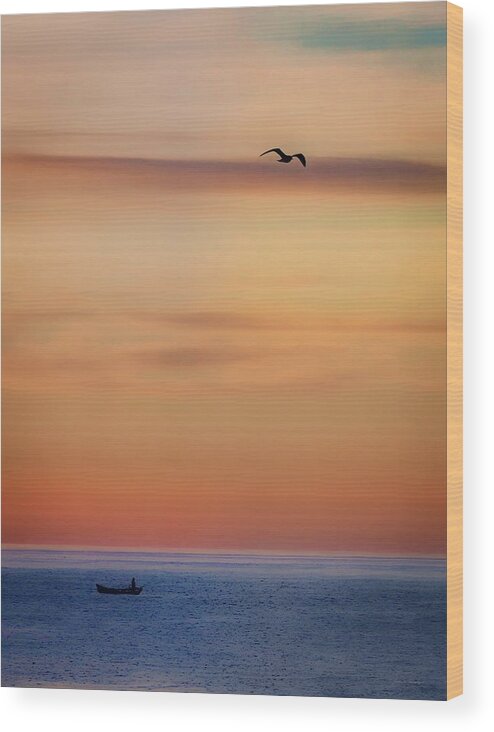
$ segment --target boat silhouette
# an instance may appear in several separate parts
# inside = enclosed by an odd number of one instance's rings
[[[122,588],[115,588],[109,587],[96,583],[96,588],[98,592],[103,594],[132,595],[138,595],[142,592],[143,586],[137,587],[134,577],[131,583],[128,587]]]

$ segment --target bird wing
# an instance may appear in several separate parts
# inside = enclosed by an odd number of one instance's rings
[[[266,154],[271,152],[275,152],[277,154],[281,157],[285,157],[285,153],[279,148],[272,148],[274,149],[270,149],[262,153],[260,156],[262,156]]]
[[[298,158],[304,167],[306,167],[306,160],[305,156],[301,153],[297,153],[299,154],[294,154],[292,157]]]

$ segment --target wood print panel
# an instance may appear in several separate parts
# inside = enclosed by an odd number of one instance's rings
[[[3,683],[11,685],[444,700],[461,692],[461,13],[444,2],[403,3],[6,16],[3,20],[3,525],[4,619]]]

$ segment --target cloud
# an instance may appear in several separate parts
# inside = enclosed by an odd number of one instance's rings
[[[197,160],[93,156],[21,155],[6,156],[6,161],[33,166],[41,171],[54,173],[66,169],[84,176],[97,176],[100,181],[106,176],[125,178],[134,185],[146,185],[186,193],[197,190],[248,191],[285,191],[291,188],[301,192],[340,188],[397,191],[445,192],[446,183],[446,166],[398,159],[343,157],[311,158],[310,150],[304,150],[308,158],[308,167],[304,169],[296,163],[285,165],[278,164],[275,158],[259,161],[256,156],[253,161]]]
[[[255,358],[257,354],[228,347],[221,348],[211,347],[181,347],[148,351],[144,351],[136,355],[139,360],[148,365],[160,367],[181,368],[199,368],[229,364]]]
[[[432,332],[443,332],[446,324],[440,319],[409,319],[402,317],[392,318],[381,315],[362,315],[342,316],[297,312],[286,312],[282,315],[266,313],[258,315],[243,312],[221,311],[190,311],[166,313],[154,312],[130,311],[124,317],[132,316],[140,320],[161,323],[187,329],[220,331],[224,330],[239,331],[245,330],[260,331],[318,331],[326,335],[331,332]]]
[[[446,10],[440,3],[426,3],[394,4],[379,4],[319,7],[305,8],[280,8],[264,14],[252,14],[250,21],[255,37],[265,42],[277,42],[295,44],[305,49],[322,49],[332,52],[402,51],[446,47]]]
[[[381,19],[376,21],[358,22],[345,22],[335,23],[329,20],[324,23],[302,31],[297,34],[296,39],[303,47],[311,49],[325,49],[332,52],[359,51],[377,51],[415,49],[420,49],[434,47],[444,47],[446,43],[446,27],[444,23],[435,25],[425,26],[415,25],[411,22],[398,21],[394,19]]]
[[[276,329],[287,327],[285,323],[278,319],[267,316],[258,316],[245,313],[225,311],[194,311],[192,312],[180,312],[163,314],[157,313],[141,314],[144,319],[156,321],[187,328],[191,328],[219,330],[253,330]]]

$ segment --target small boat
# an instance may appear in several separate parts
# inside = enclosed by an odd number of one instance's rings
[[[138,587],[135,582],[135,579],[133,579],[131,584],[125,588],[113,588],[104,586],[97,583],[96,582],[96,586],[98,593],[106,594],[129,595],[139,595],[142,591],[143,587]]]

